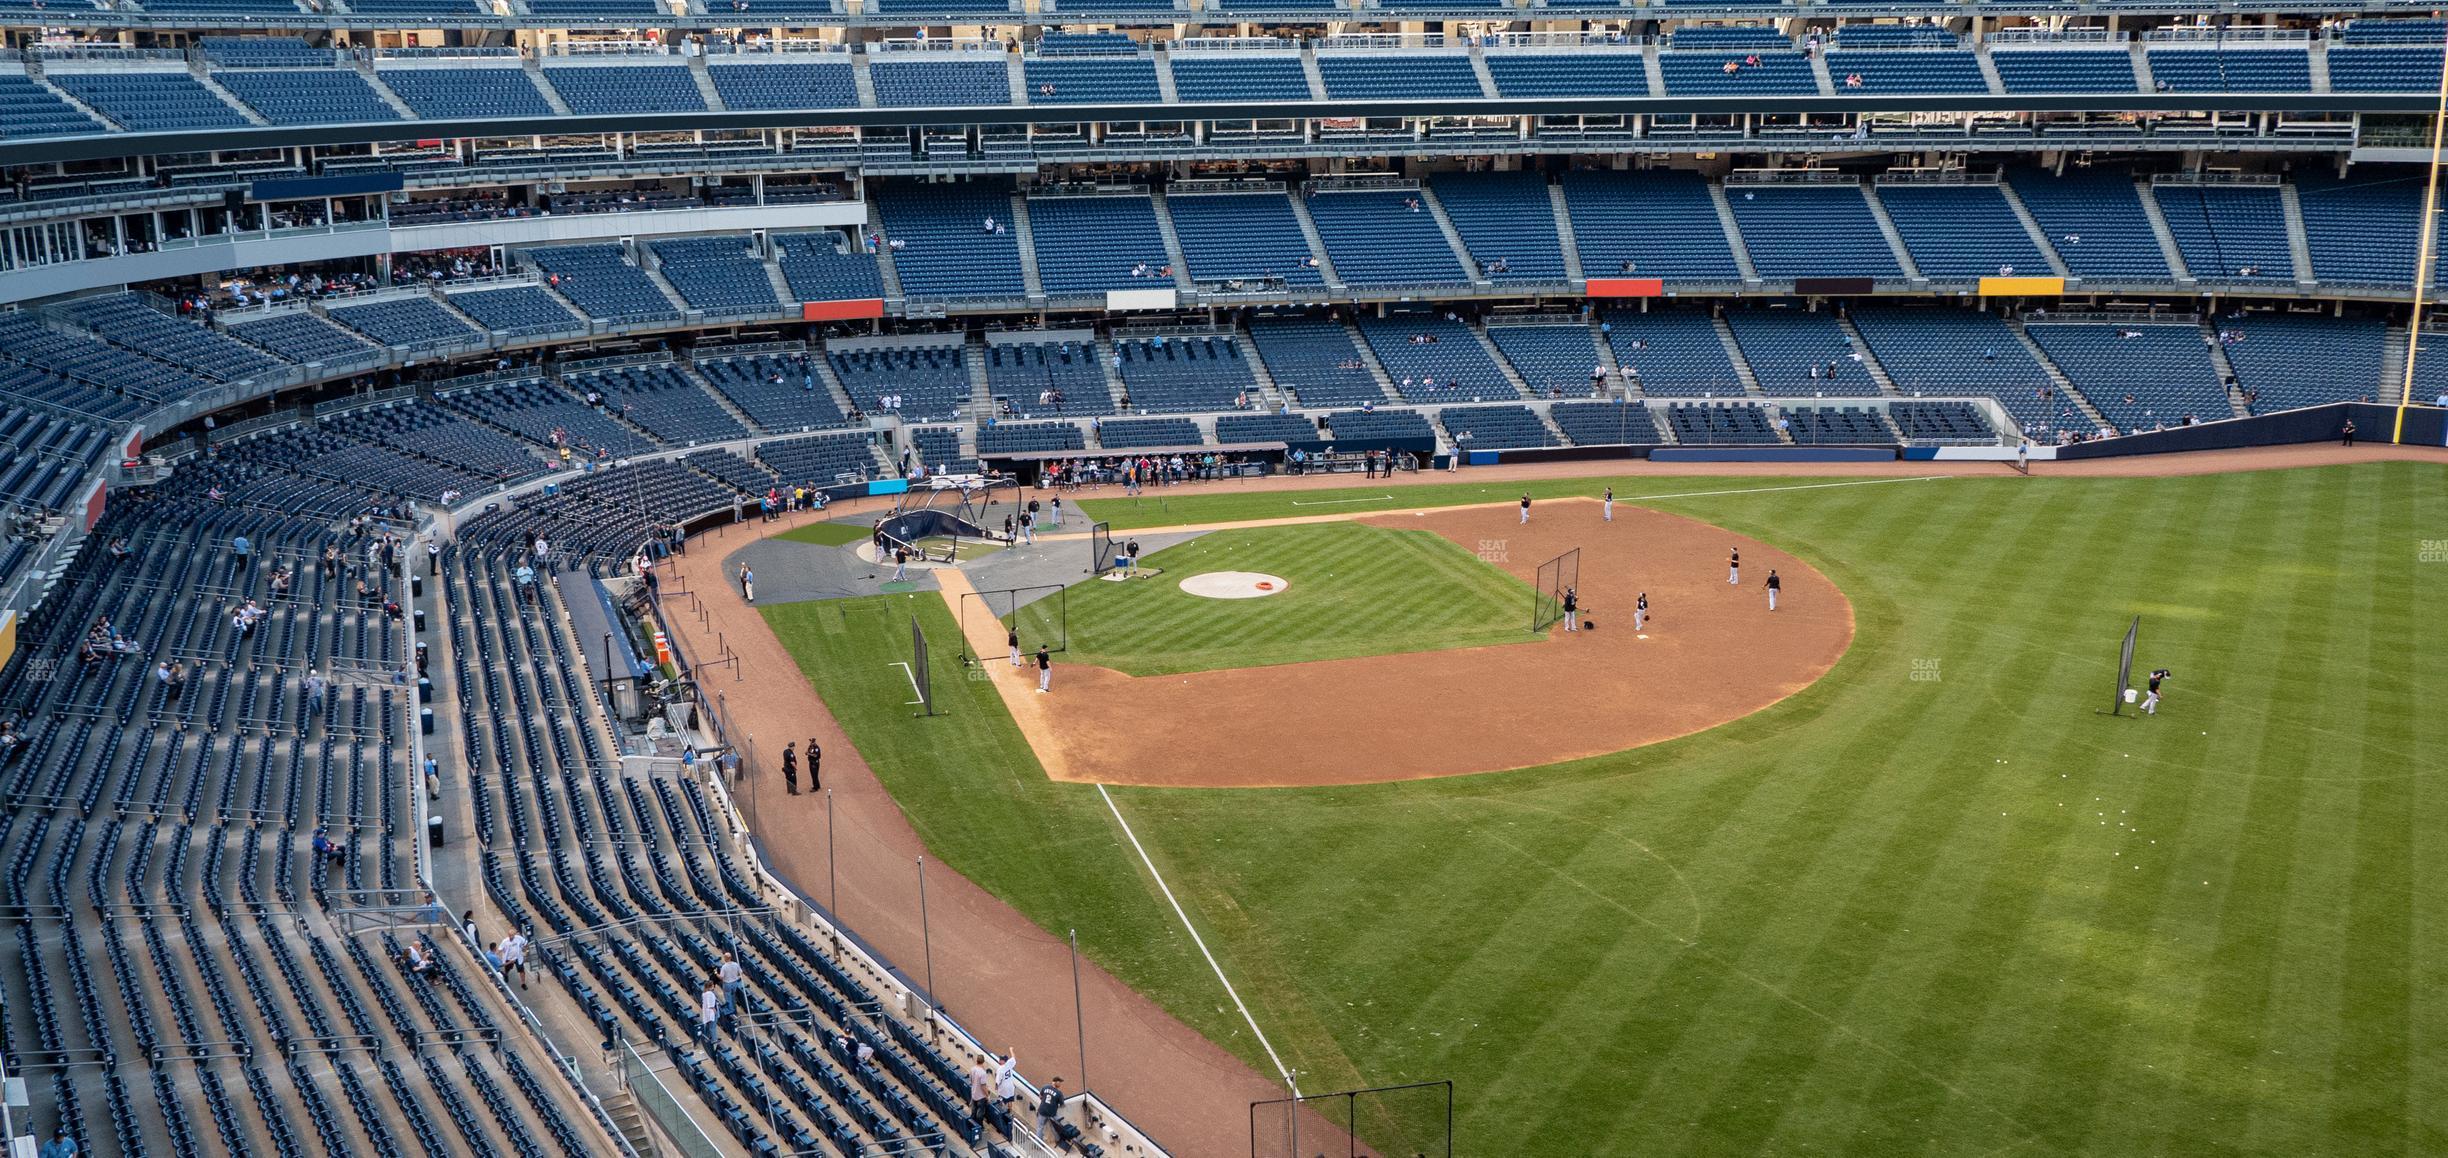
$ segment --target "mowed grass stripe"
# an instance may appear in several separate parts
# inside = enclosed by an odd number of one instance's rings
[[[1147,556],[1146,565],[1165,571],[1155,579],[1081,584],[1069,591],[1070,660],[1142,676],[1540,641],[1529,629],[1531,594],[1529,586],[1435,533],[1338,523],[1216,532]],[[1188,594],[1178,584],[1190,576],[1217,571],[1244,571],[1275,575],[1289,583],[1282,593],[1255,599],[1218,599]]]
[[[1765,712],[1669,744],[1547,769],[1444,781],[1305,792],[1130,792],[1125,808],[1163,801],[1141,833],[1178,887],[1195,877],[1202,903],[1234,907],[1219,955],[1269,958],[1245,993],[1282,1047],[1348,1067],[1358,1081],[1456,1079],[1463,1154],[1989,1153],[2018,1141],[1994,1105],[2041,1133],[2016,1153],[2448,1151],[2426,1108],[2448,1087],[2422,1051],[2448,1029],[2429,990],[2444,979],[2440,838],[2421,818],[2448,807],[2429,704],[2448,683],[2448,656],[2422,634],[2448,596],[2448,566],[2409,563],[2448,499],[2435,467],[2377,465],[2196,479],[1961,481],[1701,498],[1659,504],[1801,552],[1853,598],[1862,635],[1829,678]],[[2177,669],[2166,713],[2151,722],[2100,719],[2118,635],[2135,609],[2145,613],[2143,662]],[[1249,1058],[1257,1051],[1213,1015],[1213,979],[1162,966],[1163,933],[1117,971]],[[1705,907],[1700,948],[1686,948],[1625,915],[1679,912],[1640,844],[1671,862]],[[2117,797],[2148,852],[2138,872],[2079,807],[2094,795]],[[1859,1048],[1789,1003],[1819,989]],[[1910,660],[1940,658],[1942,681],[1914,696]],[[1059,842],[1046,854],[1074,874],[1099,871]],[[983,824],[962,833],[1022,847],[1030,837]],[[1265,1012],[1279,999],[1303,1006],[1284,1031]]]

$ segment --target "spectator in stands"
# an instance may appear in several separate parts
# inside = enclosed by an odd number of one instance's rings
[[[993,1069],[994,1093],[997,1100],[1007,1106],[1016,1101],[1025,1090],[1016,1073],[1016,1053],[1008,1053],[995,1062]]]
[[[311,670],[301,681],[305,702],[305,713],[309,728],[314,720],[322,717],[330,682],[320,669]]]
[[[986,1118],[988,1104],[992,1096],[992,1078],[990,1072],[982,1060],[973,1062],[966,1072],[966,1088],[970,1114],[982,1122]]]
[[[408,942],[404,955],[406,966],[412,975],[423,976],[431,970],[432,959],[424,950],[420,939],[413,939]]]
[[[170,703],[177,703],[181,697],[188,678],[182,661],[174,660],[157,670],[156,676],[165,689],[166,701]]]
[[[329,861],[335,869],[345,864],[347,854],[346,849],[331,839],[326,828],[318,827],[313,830],[311,841],[312,850],[317,856]]]
[[[700,994],[699,1015],[699,1032],[710,1046],[715,1040],[721,1009],[721,997],[715,986],[709,983]]]
[[[245,534],[236,534],[231,541],[234,569],[244,571],[251,565],[252,543]]]
[[[37,1158],[76,1158],[81,1152],[78,1144],[63,1126],[54,1130],[49,1140],[40,1147]]]
[[[1059,1141],[1057,1130],[1060,1114],[1067,1097],[1060,1088],[1063,1080],[1059,1075],[1050,1079],[1037,1093],[1038,1101],[1037,1111],[1040,1135],[1050,1141]]]
[[[529,942],[522,931],[514,929],[499,942],[495,951],[501,962],[501,967],[505,977],[512,971],[517,972],[522,990],[528,988],[528,972],[525,958]]]
[[[0,766],[11,762],[25,751],[26,737],[19,731],[15,721],[0,721]]]
[[[723,1007],[726,1012],[736,1009],[740,998],[744,991],[744,969],[731,953],[722,954],[717,972],[723,988]]]

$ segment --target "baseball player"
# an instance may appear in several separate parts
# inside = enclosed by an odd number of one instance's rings
[[[1532,501],[1530,495],[1526,494],[1520,499],[1520,524],[1526,524],[1528,520]]]
[[[739,583],[743,593],[744,600],[749,604],[754,604],[754,577],[753,572],[747,565],[743,564],[739,573]]]
[[[1638,594],[1634,608],[1634,629],[1637,633],[1643,629],[1648,610],[1648,601],[1645,591]]]
[[[1769,610],[1773,612],[1776,608],[1778,593],[1781,587],[1781,580],[1776,570],[1772,568],[1765,582],[1767,593]]]
[[[1729,561],[1729,575],[1728,584],[1733,585],[1739,585],[1739,568],[1740,564],[1739,549],[1738,547],[1731,550]]]
[[[1045,693],[1050,691],[1051,666],[1050,651],[1046,645],[1041,644],[1035,655],[1036,662],[1040,675],[1038,692]]]
[[[1568,632],[1578,631],[1576,618],[1578,607],[1576,588],[1567,586],[1563,591],[1561,602],[1563,629]]]
[[[2142,713],[2155,715],[2156,709],[2161,699],[2161,684],[2172,675],[2168,669],[2154,669],[2148,675],[2147,693],[2141,705]]]
[[[908,560],[908,552],[906,548],[896,545],[892,552],[892,556],[895,567],[893,575],[893,581],[903,581],[906,576],[906,567]]]
[[[1602,501],[1602,521],[1612,522],[1612,509],[1614,502],[1614,495],[1611,486],[1605,490]]]
[[[1020,642],[1016,628],[1007,631],[1007,642],[1011,666],[1015,668],[1021,668],[1023,664]]]

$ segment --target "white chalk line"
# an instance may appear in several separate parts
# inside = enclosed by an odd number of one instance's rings
[[[896,661],[885,665],[901,667],[904,671],[916,698],[911,701],[906,702],[904,706],[914,706],[925,702],[924,693],[919,687],[914,674],[914,669],[909,663]]]
[[[1292,1073],[1261,1029],[1157,868],[1103,784],[1099,782],[1097,789],[1152,878],[1256,1038],[1278,1070],[1280,1077],[1296,1098],[1301,1095]]]

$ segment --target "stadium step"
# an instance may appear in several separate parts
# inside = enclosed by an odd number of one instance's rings
[[[1489,99],[1501,99],[1502,95],[1479,47],[1474,43],[1467,55],[1477,81],[1482,90],[1482,95]]]
[[[572,115],[572,111],[563,98],[544,77],[538,59],[531,56],[524,60],[522,67],[529,81],[538,91],[542,98],[557,114],[565,116]]]
[[[1347,317],[1340,321],[1349,341],[1354,348],[1361,362],[1368,370],[1380,390],[1391,400],[1400,400],[1395,392],[1391,378],[1354,321]]]
[[[1024,291],[1031,307],[1041,308],[1046,304],[1046,297],[1033,244],[1033,235],[1024,195],[1016,192],[1009,198],[1013,234],[1023,275]]]
[[[408,105],[387,85],[382,82],[371,57],[358,61],[356,67],[361,77],[382,101],[403,119],[414,119],[417,115],[412,107]]]
[[[1169,53],[1155,57],[1155,73],[1161,100],[1168,105],[1178,103],[1178,92],[1170,67]]]
[[[267,125],[271,123],[211,78],[200,59],[189,66],[197,82],[249,122],[256,125]]]
[[[714,111],[726,111],[727,107],[722,100],[718,90],[711,79],[703,54],[691,54],[687,57],[689,73],[707,108]]]
[[[1606,368],[1608,372],[1607,383],[1608,395],[1613,396],[1619,392],[1627,400],[1643,396],[1636,382],[1624,379],[1621,373],[1622,367],[1615,355],[1611,342],[1599,330],[1599,323],[1594,316],[1587,326],[1595,351],[1596,363]]]
[[[1722,232],[1736,263],[1738,270],[1747,285],[1760,285],[1761,279],[1751,258],[1721,183],[1712,181],[1708,183],[1709,194],[1716,210]]]
[[[854,415],[860,412],[850,398],[844,385],[835,371],[827,352],[817,343],[811,342],[809,352],[810,364],[815,370],[819,380],[831,395],[837,408],[845,415]]]
[[[1430,216],[1436,223],[1456,258],[1474,286],[1482,291],[1492,290],[1494,284],[1484,276],[1431,186],[1423,181],[1417,191]]]
[[[2309,46],[2309,64],[2310,90],[2315,93],[2331,93],[2332,89],[2327,52],[2330,41],[2316,38]]]
[[[1861,192],[1873,218],[1908,280],[1915,283],[1927,283],[1878,194],[1874,183],[1861,185]]]
[[[2049,377],[2053,388],[2059,395],[2072,402],[2096,430],[2110,429],[2109,425],[2100,413],[2030,335],[2020,317],[2007,319],[2008,327],[2023,345],[2028,353]]]
[[[1121,400],[1127,397],[1128,391],[1117,367],[1118,355],[1109,336],[1099,335],[1095,340],[1098,362],[1109,397],[1117,407],[1117,413],[1127,413],[1127,409],[1121,406]]]
[[[1244,364],[1251,374],[1268,409],[1288,408],[1292,402],[1275,380],[1252,339],[1244,329],[1235,326],[1232,336]]]
[[[1975,54],[1975,60],[1983,76],[1988,92],[1994,95],[2006,95],[2007,91],[1990,53],[1984,44]]]
[[[692,364],[680,363],[677,368],[682,376],[693,386],[707,395],[715,404],[746,430],[759,431],[763,429],[751,416],[721,391],[714,388],[700,376]]]
[[[1836,319],[1840,329],[1852,344],[1853,349],[1861,353],[1861,362],[1883,394],[1890,396],[1900,396],[1900,391],[1864,337],[1853,324],[1849,316],[1839,314]]]
[[[896,265],[880,215],[879,207],[873,196],[865,199],[867,236],[881,239],[876,247],[880,278],[887,298],[899,302],[904,296]]]
[[[1304,40],[1299,57],[1310,92],[1310,99],[1323,102],[1328,99],[1327,90],[1320,71],[1312,42]]]
[[[1648,91],[1647,95],[1661,97],[1668,95],[1668,90],[1663,78],[1662,67],[1657,47],[1653,44],[1644,44],[1640,50]]]
[[[2137,181],[2135,189],[2145,216],[2158,242],[2164,259],[2177,281],[2181,283],[2190,283],[2194,281],[2154,194],[2147,183]]]
[[[1586,278],[1577,247],[1577,237],[1561,185],[1550,181],[1545,187],[1549,198],[1567,277],[1576,292],[1585,290]]]
[[[1753,370],[1740,348],[1728,322],[1722,315],[1712,316],[1712,323],[1730,363],[1749,396],[1762,398],[1763,394]]]
[[[661,272],[658,261],[649,260],[650,248],[641,244],[631,256],[632,261],[673,305],[675,309],[685,314],[694,313],[694,309]]]
[[[2285,222],[2289,252],[2298,286],[2310,287],[2317,283],[2317,276],[2310,256],[2307,233],[2298,190],[2293,182],[2283,182],[2278,186]]]
[[[1317,263],[1321,279],[1330,287],[1338,291],[1344,288],[1323,243],[1322,238],[1307,208],[1304,198],[1296,192],[1289,199],[1296,219],[1308,246]]]
[[[1015,106],[1027,106],[1030,93],[1026,81],[1024,68],[1016,66],[1006,58],[1005,63],[1010,103]]]
[[[2215,316],[2204,316],[2201,321],[2201,333],[2208,349],[2210,361],[2225,387],[2225,392],[2233,417],[2248,417],[2250,412],[2243,398],[2239,378],[2220,338]]]
[[[2010,183],[2001,181],[1998,186],[2007,204],[2022,224],[2028,236],[2045,258],[2055,276],[2067,278],[2072,276],[2071,271],[2051,240]]]
[[[863,108],[874,108],[877,104],[869,65],[873,57],[862,51],[851,56],[853,66],[852,75],[859,105]]]
[[[1165,246],[1168,260],[1174,272],[1174,280],[1178,286],[1191,290],[1196,289],[1177,232],[1171,219],[1164,192],[1161,188],[1151,189],[1151,199],[1159,232]]]
[[[606,1094],[600,1099],[614,1127],[632,1150],[641,1155],[654,1155],[660,1152],[654,1140],[654,1134],[632,1096],[626,1090]]]
[[[2131,42],[2129,46],[2129,53],[2139,92],[2148,93],[2155,91],[2155,79],[2150,70],[2145,41],[2138,39]]]
[[[996,414],[988,372],[986,349],[982,335],[973,333],[967,336],[963,349],[963,363],[968,373],[972,387],[972,395],[970,415],[973,422],[981,422]]]
[[[1478,341],[1489,359],[1499,370],[1503,377],[1525,398],[1532,398],[1536,396],[1531,388],[1514,365],[1495,344],[1481,323],[1473,321],[1465,323]]]
[[[759,263],[765,271],[776,295],[776,300],[784,304],[786,309],[798,301],[772,252],[759,255]]]
[[[1820,96],[1831,97],[1837,95],[1835,84],[1826,64],[1825,53],[1813,52],[1808,55],[1810,71]]]

